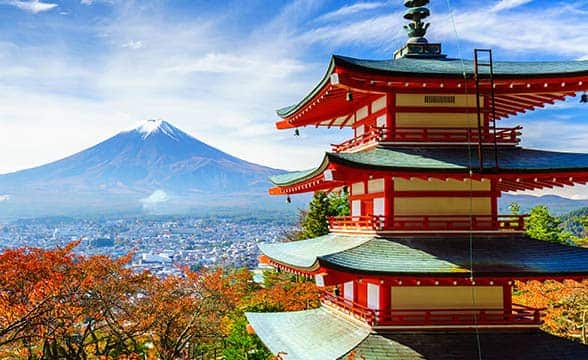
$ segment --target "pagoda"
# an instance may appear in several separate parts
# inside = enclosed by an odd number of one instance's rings
[[[262,260],[275,268],[311,278],[323,289],[320,309],[286,313],[247,313],[251,327],[271,351],[288,359],[339,359],[354,354],[356,359],[573,359],[588,358],[588,347],[541,333],[541,310],[518,305],[511,301],[514,281],[582,280],[588,279],[588,249],[530,239],[525,234],[525,215],[499,214],[498,201],[502,193],[569,186],[588,183],[588,154],[536,150],[519,147],[523,127],[500,127],[500,120],[550,105],[588,90],[588,61],[528,62],[493,62],[491,50],[475,50],[474,60],[453,59],[442,54],[441,44],[426,41],[428,0],[405,0],[408,42],[388,60],[367,60],[333,55],[327,71],[316,87],[295,105],[278,110],[277,129],[295,129],[310,126],[352,130],[353,138],[333,146],[316,169],[275,176],[270,194],[287,196],[316,191],[348,191],[351,216],[329,218],[330,234],[313,239],[289,243],[261,244]]]

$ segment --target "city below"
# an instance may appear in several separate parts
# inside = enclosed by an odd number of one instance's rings
[[[138,271],[147,270],[158,276],[180,275],[184,267],[196,270],[205,267],[247,268],[252,269],[256,267],[259,252],[257,244],[261,242],[273,243],[278,241],[294,227],[292,218],[258,218],[233,216],[200,218],[194,217],[146,217],[133,217],[93,219],[57,218],[53,217],[16,221],[8,224],[0,225],[0,250],[23,247],[36,247],[47,248],[62,247],[69,243],[80,240],[79,244],[74,251],[80,255],[106,255],[117,258],[133,252],[131,266]]]

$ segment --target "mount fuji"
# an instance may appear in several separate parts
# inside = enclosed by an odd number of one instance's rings
[[[58,161],[38,167],[0,176],[0,195],[4,197],[0,204],[0,213],[10,217],[82,214],[95,214],[144,211],[180,213],[193,209],[230,208],[243,208],[269,206],[276,202],[266,196],[270,184],[267,177],[284,172],[239,159],[202,142],[165,121],[159,120],[149,120],[142,125],[132,130],[120,133],[90,148]]]

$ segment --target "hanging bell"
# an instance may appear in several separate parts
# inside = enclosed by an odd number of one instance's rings
[[[298,128],[296,128],[294,132],[294,136],[300,136],[300,132]]]
[[[291,203],[292,201],[289,195],[288,195],[286,199],[287,204],[288,203]]]
[[[353,101],[353,96],[351,91],[348,91],[346,94],[346,101],[349,102]]]
[[[588,94],[586,93],[585,93],[581,96],[580,103],[588,103]]]

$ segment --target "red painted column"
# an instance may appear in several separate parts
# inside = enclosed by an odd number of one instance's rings
[[[379,297],[380,295],[379,304],[379,308],[380,312],[378,321],[382,322],[389,319],[389,312],[391,308],[391,284],[388,280],[383,280],[380,284]]]
[[[392,229],[394,221],[393,222],[394,212],[394,182],[392,178],[388,177],[384,177],[384,186],[385,208],[385,217],[386,221],[385,228],[388,229]]]
[[[496,180],[492,178],[491,183],[491,208],[493,221],[495,224],[495,228],[498,229],[498,198],[500,194],[497,190]]]
[[[503,305],[505,312],[505,313],[510,314],[512,311],[512,285],[505,284],[504,286],[503,284]]]
[[[396,115],[396,94],[389,91],[386,95],[386,127],[389,131],[394,132],[395,131]],[[393,135],[389,132],[388,135]]]
[[[358,281],[357,284],[357,298],[356,302],[360,305],[367,307],[367,283],[364,281]]]

